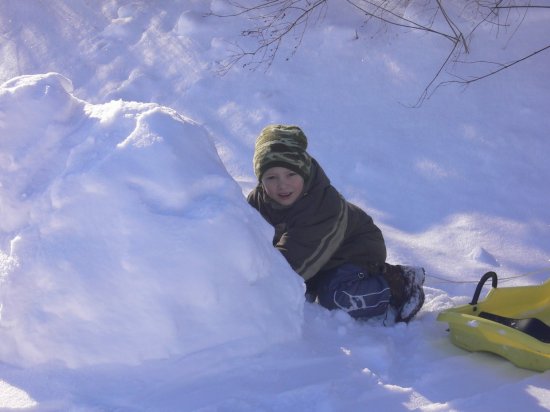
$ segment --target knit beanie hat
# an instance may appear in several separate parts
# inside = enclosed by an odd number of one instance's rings
[[[260,181],[265,171],[272,167],[285,167],[299,174],[306,180],[309,178],[311,166],[311,156],[306,152],[307,146],[307,139],[304,133],[299,127],[290,125],[269,125],[262,130],[255,143],[255,150],[253,159],[254,173]]]

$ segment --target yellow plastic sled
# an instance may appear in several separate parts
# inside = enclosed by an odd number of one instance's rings
[[[469,304],[445,310],[438,315],[437,320],[449,323],[450,338],[453,344],[469,351],[483,351],[495,353],[507,359],[519,367],[541,372],[550,370],[550,279],[538,286],[528,286],[497,288],[497,276],[495,272],[488,272],[483,276],[478,284],[472,300]],[[477,302],[484,283],[492,277],[492,288],[483,301]]]

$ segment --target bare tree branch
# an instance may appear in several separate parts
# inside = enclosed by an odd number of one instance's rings
[[[375,10],[368,10],[366,7],[358,5],[356,1],[350,0],[345,0],[350,4],[366,15],[385,23],[395,26],[428,32],[442,36],[450,40],[456,44],[456,40],[455,36],[444,33],[445,32],[438,31],[429,26],[423,25],[418,22],[415,22],[396,13],[371,1],[363,0],[367,5],[372,6]],[[385,15],[389,15],[390,17],[386,17]]]
[[[476,32],[483,27],[493,26],[498,37],[506,32],[510,40],[525,22],[528,11],[535,9],[550,9],[550,5],[532,4],[533,0],[457,0],[453,3],[440,0],[346,0],[344,1],[365,17],[365,26],[377,22],[388,27],[419,31],[444,38],[451,42],[448,52],[421,94],[418,100],[412,107],[418,107],[441,86],[451,84],[467,85],[487,78],[496,74],[549,49],[549,45],[509,63],[470,61],[463,58],[470,54],[475,44]],[[325,15],[328,3],[334,0],[245,0],[246,6],[235,0],[226,0],[234,11],[225,15],[212,15],[225,18],[236,17],[245,17],[252,23],[252,27],[242,30],[241,36],[252,41],[256,45],[247,48],[235,43],[233,51],[222,65],[220,72],[225,73],[238,63],[247,68],[254,70],[263,66],[269,69],[280,52],[283,42],[289,40],[294,42],[290,56],[298,50],[309,26],[319,22]],[[474,66],[491,63],[499,68],[466,78],[460,75],[460,68],[466,64]],[[443,80],[444,75],[453,77],[457,80]],[[412,8],[418,13],[414,14],[406,13]]]
[[[230,55],[226,62],[222,65],[221,72],[224,73],[231,69],[234,65],[248,58],[249,60],[242,65],[255,70],[262,65],[269,69],[280,49],[280,45],[287,36],[295,33],[293,53],[298,49],[309,24],[310,19],[320,19],[323,14],[323,10],[328,0],[274,0],[264,1],[252,6],[243,6],[232,0],[228,1],[236,8],[237,12],[224,15],[210,14],[219,17],[232,17],[247,15],[251,21],[260,21],[258,25],[242,31],[241,36],[256,39],[257,46],[250,50],[246,50],[239,46],[236,46],[238,50]]]
[[[529,54],[523,57],[513,61],[507,64],[499,64],[500,67],[483,75],[480,75],[470,79],[451,80],[442,82],[440,85],[444,85],[454,83],[468,85],[475,82],[485,79],[513,66],[526,60],[531,58],[536,55],[550,49],[550,44]]]
[[[432,89],[433,85],[435,84],[441,73],[442,73],[454,54],[459,43],[455,43],[454,47],[452,48],[447,57],[440,66],[438,70],[431,80],[424,89],[417,101],[412,107],[417,108],[421,106],[424,101],[428,98],[437,90],[438,86]]]

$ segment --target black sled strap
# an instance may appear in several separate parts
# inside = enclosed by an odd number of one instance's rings
[[[518,330],[537,339],[545,343],[550,343],[550,326],[549,326],[539,319],[535,318],[519,319],[510,318],[486,312],[480,312],[479,317],[493,321]]]

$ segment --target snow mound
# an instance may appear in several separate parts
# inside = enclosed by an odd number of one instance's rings
[[[35,407],[39,404],[31,398],[23,391],[1,380],[0,381],[0,393],[2,396],[0,399],[0,408],[23,409],[27,409]]]
[[[256,352],[272,344],[295,338],[301,331],[303,303],[302,283],[270,243],[270,229],[254,210],[248,206],[237,183],[228,175],[205,128],[171,110],[158,105],[116,101],[94,106],[72,96],[72,82],[57,73],[14,78],[0,87],[0,246],[0,361],[24,365],[60,361],[72,367],[110,362],[134,364],[149,359],[158,359],[222,346],[225,351]]]
[[[499,267],[500,265],[495,257],[485,249],[483,247],[477,246],[469,253],[469,257],[473,260],[477,262],[489,265],[495,267]]]

